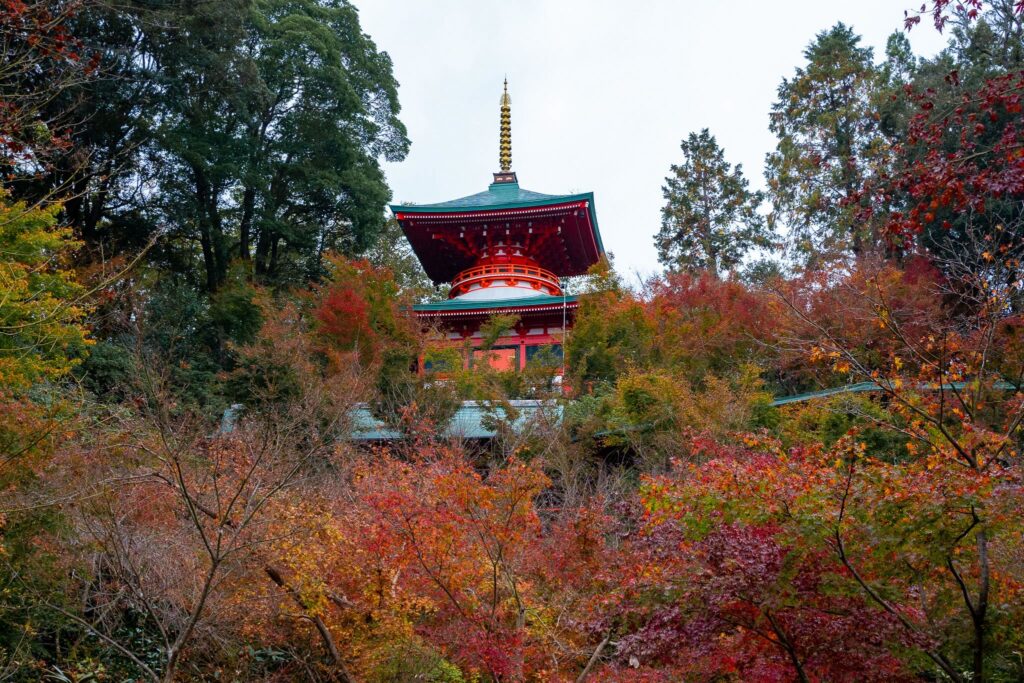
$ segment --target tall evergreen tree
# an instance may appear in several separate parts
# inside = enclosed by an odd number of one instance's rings
[[[331,249],[352,253],[367,249],[384,229],[383,207],[392,196],[377,160],[382,158],[393,161],[403,159],[409,146],[404,126],[396,119],[399,107],[391,60],[361,31],[356,8],[346,2],[315,0],[260,0],[247,50],[251,54],[262,86],[243,128],[247,153],[239,227],[239,255],[246,260],[249,241],[253,242],[256,272],[271,277],[290,267],[301,277],[316,277],[322,272],[324,251]],[[279,257],[279,243],[290,248],[297,258],[290,264]]]
[[[81,11],[71,18],[72,29],[92,55],[96,55],[98,70],[95,78],[67,87],[51,103],[51,108],[71,110],[78,125],[69,127],[73,151],[54,164],[49,176],[41,180],[43,192],[55,187],[67,190],[63,216],[85,246],[78,259],[99,259],[138,250],[157,229],[156,216],[146,209],[155,196],[152,183],[153,167],[145,161],[151,147],[154,122],[159,118],[164,86],[157,78],[156,64],[145,42],[145,16],[129,10],[130,5],[109,0],[82,3]]]
[[[379,161],[402,159],[410,145],[398,116],[399,102],[390,58],[361,30],[357,9],[345,0],[231,0],[209,3],[98,0],[77,18],[76,30],[99,55],[105,77],[96,85],[67,92],[61,104],[72,103],[81,126],[74,141],[80,156],[57,169],[47,181],[53,186],[73,185],[74,196],[68,204],[68,219],[89,247],[106,255],[137,243],[157,228],[167,236],[153,253],[161,266],[181,273],[211,293],[224,285],[231,261],[241,260],[264,282],[301,282],[322,275],[322,254],[331,249],[351,254],[367,248],[384,227],[384,207],[390,195]]]
[[[57,193],[65,198],[63,216],[84,247],[75,254],[76,262],[111,259],[138,251],[155,232],[161,236],[146,258],[151,270],[137,272],[142,297],[111,297],[91,328],[101,350],[85,367],[93,377],[124,363],[123,346],[144,346],[166,356],[197,403],[209,402],[215,374],[233,364],[229,343],[245,343],[259,318],[251,284],[301,287],[325,274],[324,257],[330,250],[353,256],[373,246],[385,229],[384,208],[391,196],[380,163],[405,157],[409,143],[402,123],[391,61],[360,28],[358,10],[347,0],[228,0],[196,3],[177,0],[94,0],[67,18],[82,43],[63,41],[80,55],[98,56],[99,74],[87,83],[61,75],[61,87],[40,101],[53,111],[43,111],[42,121],[71,120],[69,152],[22,182],[39,198]]]
[[[797,69],[792,79],[784,79],[778,90],[778,98],[771,112],[770,129],[778,138],[776,150],[768,154],[765,173],[773,209],[771,220],[788,228],[793,257],[807,265],[853,253],[860,254],[872,247],[872,226],[861,223],[853,201],[868,177],[884,168],[889,141],[880,131],[878,105],[888,93],[886,70],[875,65],[871,48],[860,47],[860,37],[850,28],[841,23],[820,34],[804,53],[807,65]]]
[[[1024,62],[1024,5],[1017,0],[987,0],[980,11],[972,15],[970,6],[955,4],[948,18],[947,25],[952,25],[949,47],[946,52],[956,59],[958,70],[962,71],[961,77],[968,80],[973,76],[983,78],[1019,68]]]
[[[177,93],[169,102],[170,114],[160,134],[167,154],[164,179],[170,216],[188,216],[203,251],[207,290],[214,290],[223,282],[231,259],[253,260],[255,273],[267,281],[303,280],[321,275],[323,254],[332,248],[349,254],[367,247],[384,225],[383,209],[390,196],[378,159],[403,159],[409,144],[398,117],[398,98],[390,61],[360,29],[357,10],[347,2],[331,0],[255,0],[243,11],[238,42],[225,51],[217,42],[225,34],[197,21],[162,49],[168,54]]]
[[[724,159],[724,152],[706,128],[699,133],[692,133],[680,144],[684,159],[680,165],[672,165],[663,190],[666,203],[662,210],[662,226],[655,239],[660,262],[672,271],[706,270],[717,276],[738,266],[747,252],[757,247],[767,248],[771,243],[771,232],[757,209],[763,198],[761,193],[750,191],[740,165],[733,166]]]

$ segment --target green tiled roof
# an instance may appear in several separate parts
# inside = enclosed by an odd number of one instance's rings
[[[452,238],[463,239],[465,231],[475,232],[486,231],[488,223],[511,220],[515,225],[505,224],[521,238],[536,226],[547,230],[557,226],[558,238],[545,245],[534,255],[540,266],[561,275],[571,276],[583,274],[604,255],[593,192],[561,195],[544,194],[523,189],[515,182],[495,182],[486,191],[458,199],[432,204],[392,204],[390,209],[398,220],[415,254],[434,283],[450,282],[462,271],[474,265],[478,255],[476,246],[458,243]]]
[[[443,432],[445,438],[486,439],[495,437],[495,432],[487,423],[489,417],[507,420],[508,416],[501,403],[467,401],[462,403]],[[518,432],[561,421],[563,407],[560,402],[535,400],[512,400],[507,402],[518,414],[511,426]],[[367,407],[358,407],[353,413],[353,425],[350,439],[357,441],[391,441],[405,438],[402,433],[374,417]]]
[[[496,183],[489,186],[488,190],[473,195],[439,203],[414,205],[391,205],[391,210],[395,213],[434,213],[452,211],[463,211],[490,210],[527,207],[535,205],[542,205],[584,200],[589,200],[593,206],[593,193],[566,195],[550,195],[521,189],[517,183]]]
[[[496,433],[486,424],[488,415],[508,419],[500,403],[465,401],[458,409],[443,433],[445,437],[481,439],[492,438]],[[535,426],[556,423],[562,419],[565,402],[560,401],[512,400],[507,403],[517,410],[517,419],[512,422],[513,427],[520,432]],[[349,438],[356,441],[387,441],[405,438],[402,433],[374,417],[369,409],[363,404],[353,409],[351,416],[352,422]],[[874,382],[862,382],[809,393],[775,398],[770,405],[779,406],[847,393],[873,392],[882,390],[882,386]],[[244,408],[243,404],[233,404],[223,412],[219,433],[230,433],[234,428]],[[593,434],[597,438],[632,431],[644,431],[655,427],[653,422]],[[1023,388],[1007,381],[996,381],[993,386],[996,390],[1019,391]],[[964,381],[941,385],[943,390],[961,390],[969,386]],[[941,389],[938,385],[921,384],[918,389],[933,391]]]
[[[867,381],[808,393],[775,398],[772,403],[773,406],[780,406],[800,402],[829,397],[840,394],[866,392],[876,392],[892,388],[876,382]],[[941,385],[941,390],[946,391],[961,391],[970,386],[968,382],[954,382]],[[1021,388],[1009,382],[998,380],[993,385],[994,389],[1006,391],[1017,391]],[[920,391],[939,391],[940,387],[936,384],[922,383],[914,387]]]
[[[528,306],[555,305],[560,306],[564,303],[573,303],[578,300],[578,296],[572,295],[563,297],[547,295],[538,295],[536,296],[497,300],[466,300],[454,299],[413,305],[413,310],[417,312],[448,311],[457,311],[485,309],[514,308]]]

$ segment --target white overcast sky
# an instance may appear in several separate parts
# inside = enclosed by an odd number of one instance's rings
[[[395,202],[431,203],[484,191],[498,167],[499,100],[502,80],[507,73],[512,101],[513,165],[522,188],[553,194],[593,191],[605,249],[614,254],[617,269],[627,275],[659,271],[652,238],[660,226],[661,187],[670,165],[680,159],[679,143],[688,133],[708,126],[732,163],[741,163],[754,188],[763,188],[763,160],[776,141],[768,129],[768,116],[779,82],[803,62],[802,52],[815,35],[841,20],[854,28],[880,58],[888,35],[901,27],[904,8],[915,5],[914,0],[712,0],[708,2],[653,0],[356,0],[364,30],[393,58],[402,112],[413,147],[404,162],[385,165]],[[926,19],[908,35],[917,55],[933,55],[946,41]]]

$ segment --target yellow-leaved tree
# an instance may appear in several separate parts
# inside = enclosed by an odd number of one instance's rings
[[[67,374],[80,358],[88,340],[82,320],[85,311],[76,303],[83,290],[66,264],[68,255],[76,246],[69,229],[58,226],[59,204],[41,208],[11,201],[7,194],[0,190],[0,391],[10,394],[23,392],[37,382],[57,379]]]
[[[50,438],[60,421],[55,419],[62,410],[60,402],[42,401],[30,391],[42,384],[55,382],[68,374],[80,360],[89,341],[83,322],[84,311],[78,302],[84,292],[67,264],[68,255],[77,245],[68,229],[59,226],[57,217],[60,207],[56,204],[40,207],[13,200],[0,189],[0,486],[8,486],[31,472],[31,464],[47,451]],[[4,513],[0,508],[0,524]]]

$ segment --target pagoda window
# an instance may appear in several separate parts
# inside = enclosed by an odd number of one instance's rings
[[[562,365],[563,359],[563,349],[561,344],[546,344],[542,345],[529,345],[525,346],[526,363],[530,365],[539,365],[545,367],[558,367]]]

